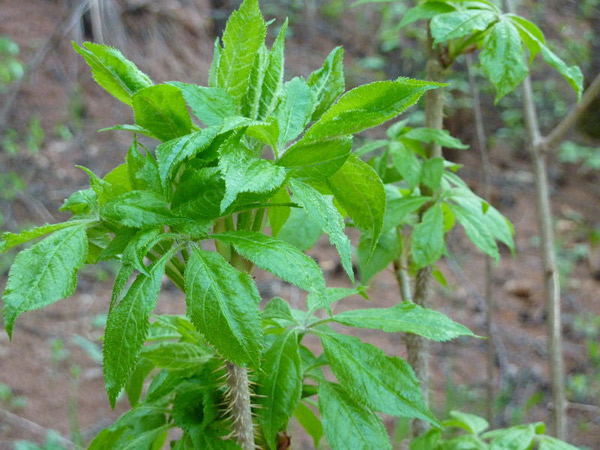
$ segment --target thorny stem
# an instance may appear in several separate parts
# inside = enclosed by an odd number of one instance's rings
[[[233,421],[233,434],[239,446],[244,450],[255,450],[254,431],[251,408],[251,396],[247,369],[230,362],[226,362],[227,378],[227,395]]]
[[[239,366],[227,360],[225,364],[227,375],[227,399],[232,419],[232,425],[233,429],[232,433],[242,450],[255,450],[254,427],[252,418],[251,399],[251,391],[247,368]],[[227,258],[236,269],[250,272],[252,269],[252,264],[248,264],[248,261],[242,258],[230,247],[225,251]],[[232,217],[231,220],[225,220],[215,225],[214,231],[230,231],[234,229],[234,223]]]

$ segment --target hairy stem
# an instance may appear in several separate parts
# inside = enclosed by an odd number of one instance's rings
[[[233,434],[239,446],[244,450],[255,450],[254,431],[251,408],[251,395],[247,369],[239,366],[231,362],[226,362],[227,377],[228,401],[233,421]]]
[[[227,399],[232,420],[232,434],[240,447],[244,450],[252,450],[256,449],[254,437],[254,426],[252,418],[251,401],[251,392],[247,369],[227,360],[225,364],[227,375]],[[250,273],[253,267],[251,263],[240,256],[230,246],[227,250],[227,255],[230,262],[236,269]],[[215,231],[231,231],[235,229],[233,218],[232,217],[215,226]]]

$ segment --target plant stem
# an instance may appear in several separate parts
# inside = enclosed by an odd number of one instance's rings
[[[552,431],[556,438],[566,441],[567,433],[566,402],[565,395],[562,341],[560,291],[559,278],[555,255],[551,208],[544,143],[539,126],[530,77],[528,75],[523,84],[523,107],[527,131],[529,139],[528,146],[532,159],[535,182],[536,204],[538,219],[538,226],[541,242],[544,289],[547,311],[548,345],[552,392]],[[512,13],[516,12],[512,0],[506,0],[507,9]]]
[[[408,356],[408,361],[421,383],[425,404],[429,405],[429,358],[428,342],[422,337],[408,333],[405,338]],[[443,111],[444,107],[443,90],[435,89],[427,92],[425,109],[426,127],[439,130],[443,129]],[[430,301],[431,287],[432,267],[428,266],[420,269],[417,274],[415,286],[414,302],[421,307],[427,307]],[[441,81],[443,77],[443,68],[441,62],[440,46],[434,44],[429,30],[427,43],[428,51],[427,74],[427,81]],[[426,148],[428,158],[442,157],[441,145],[431,141]],[[413,436],[419,436],[429,428],[429,424],[421,420],[413,420]]]
[[[408,271],[408,258],[404,249],[404,242],[401,227],[397,227],[397,236],[398,242],[402,244],[399,258],[394,260],[394,271],[399,288],[401,297],[403,301],[413,301],[412,288],[411,290],[410,277]]]
[[[487,395],[486,404],[486,414],[488,422],[493,426],[494,420],[493,406],[495,398],[495,388],[494,384],[495,372],[495,352],[494,333],[492,332],[494,320],[494,301],[492,285],[493,273],[491,257],[485,256],[485,267],[484,282],[485,286],[484,295],[486,308],[485,312],[486,316],[486,332],[488,337],[487,346],[487,364],[486,391]],[[482,172],[483,198],[490,203],[491,197],[491,167],[487,145],[479,89],[472,68],[472,58],[470,54],[466,54],[466,61],[467,72],[473,98],[473,108],[475,121],[477,141],[477,145],[482,161]]]
[[[242,450],[255,450],[254,429],[251,406],[251,392],[247,369],[227,360],[225,364],[227,373],[227,391],[229,406],[233,422],[233,429],[232,433]],[[253,265],[239,255],[230,246],[229,251],[229,261],[235,268],[249,273],[252,271]],[[220,231],[231,231],[235,229],[233,217],[222,222]],[[217,225],[214,230],[217,231]]]
[[[255,450],[254,434],[254,430],[252,418],[250,395],[250,389],[247,369],[239,366],[231,362],[226,362],[227,377],[228,399],[233,421],[233,434],[239,446],[244,450]]]

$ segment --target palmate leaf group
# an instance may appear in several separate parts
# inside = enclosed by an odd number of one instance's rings
[[[104,377],[109,399],[113,407],[124,389],[133,408],[95,438],[90,448],[159,448],[175,425],[184,431],[174,448],[239,448],[230,438],[238,423],[224,405],[232,399],[221,378],[224,364],[250,369],[250,378],[258,383],[257,441],[272,450],[294,414],[317,442],[323,432],[332,448],[346,448],[345,442],[377,444],[377,448],[391,447],[378,412],[438,422],[424,404],[418,381],[407,363],[355,338],[336,333],[323,323],[329,321],[366,328],[417,333],[440,341],[472,333],[437,313],[401,307],[389,312],[367,309],[362,315],[349,312],[327,318],[332,303],[365,290],[361,288],[327,288],[320,267],[304,252],[323,231],[338,251],[345,271],[354,283],[351,242],[345,233],[347,219],[371,238],[362,251],[368,259],[377,252],[379,237],[393,227],[390,222],[419,208],[419,202],[392,206],[377,171],[351,152],[354,134],[389,121],[415,103],[427,90],[441,88],[440,84],[402,78],[359,86],[345,93],[342,48],[333,49],[322,67],[306,78],[284,79],[285,23],[270,49],[265,43],[267,27],[256,0],[245,0],[229,20],[222,39],[216,41],[208,87],[174,82],[156,85],[116,49],[95,44],[73,45],[89,64],[95,79],[106,91],[132,107],[134,123],[111,127],[134,135],[124,163],[102,177],[82,167],[90,175],[90,188],[72,194],[61,208],[74,216],[70,221],[16,234],[4,234],[0,246],[3,251],[43,236],[51,235],[17,255],[3,297],[5,322],[10,333],[19,314],[46,306],[75,292],[76,272],[85,264],[115,259],[120,265],[110,303],[103,348]],[[264,307],[251,271],[254,265],[308,292],[307,311],[295,310],[283,299],[274,299]],[[153,316],[165,274],[185,295],[187,316]],[[437,164],[423,167],[422,177],[431,187],[441,183],[442,171]],[[306,334],[317,335],[326,351],[318,356],[301,342]],[[329,364],[338,382],[327,381],[322,367]],[[148,149],[137,140],[141,134],[157,142]]]

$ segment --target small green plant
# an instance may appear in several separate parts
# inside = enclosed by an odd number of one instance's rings
[[[565,141],[560,145],[558,157],[561,162],[566,163],[580,165],[583,172],[595,171],[600,169],[600,153],[598,148],[584,145],[581,145],[571,141]]]
[[[360,155],[376,154],[367,163],[374,168],[385,184],[387,196],[387,203],[383,231],[376,245],[374,255],[370,255],[372,237],[367,233],[362,233],[358,247],[358,258],[362,284],[366,284],[379,272],[394,263],[399,270],[404,261],[410,262],[410,267],[403,267],[414,274],[418,269],[435,264],[445,253],[445,236],[457,222],[462,225],[466,234],[475,245],[485,253],[497,260],[500,256],[496,240],[514,249],[512,226],[498,211],[473,193],[456,174],[460,166],[449,162],[440,157],[426,158],[426,143],[434,142],[447,148],[464,149],[468,147],[445,131],[426,128],[413,128],[406,126],[407,121],[401,121],[387,129],[387,139],[367,142],[355,152]],[[441,283],[446,284],[443,275],[436,268],[433,273]]]
[[[489,425],[486,420],[478,416],[457,411],[450,411],[450,419],[442,423],[444,429],[433,429],[412,441],[410,445],[410,450],[449,450],[453,449],[474,450],[489,450],[493,449],[502,450],[576,450],[576,447],[544,434],[546,426],[541,422],[488,431]],[[457,437],[457,430],[460,434]]]
[[[345,234],[344,213],[373,240],[369,251],[374,253],[385,222],[386,191],[375,170],[351,152],[353,134],[391,120],[416,102],[425,92],[443,85],[403,78],[364,85],[345,93],[341,47],[334,49],[322,67],[307,77],[283,82],[285,23],[270,50],[264,43],[267,27],[256,0],[245,0],[229,20],[222,39],[217,41],[207,87],[175,82],[156,85],[116,49],[91,43],[73,46],[87,61],[98,84],[133,109],[135,124],[112,127],[135,133],[125,161],[102,178],[88,170],[91,188],[73,193],[61,207],[73,216],[68,222],[43,226],[20,234],[4,233],[0,251],[49,235],[15,257],[3,297],[6,331],[12,336],[15,321],[21,313],[45,307],[74,293],[78,271],[85,265],[115,259],[120,265],[108,311],[103,346],[103,372],[109,400],[113,407],[124,390],[132,408],[94,439],[89,448],[161,448],[173,427],[183,430],[170,444],[177,449],[281,447],[286,440],[287,421],[294,415],[317,443],[323,435],[333,450],[353,447],[391,449],[390,441],[378,412],[440,424],[425,405],[419,383],[409,365],[401,358],[387,356],[381,349],[330,328],[329,323],[386,331],[414,333],[439,342],[473,333],[441,314],[406,302],[393,307],[356,310],[332,315],[331,305],[363,288],[328,288],[316,261],[277,237],[294,211],[303,211],[331,240],[352,283],[351,242]],[[307,292],[306,310],[293,310],[285,299],[273,298],[261,309],[261,299],[251,273],[255,265]],[[186,295],[187,316],[153,315],[164,274]],[[137,134],[144,134],[159,141],[152,152],[137,141]],[[302,340],[309,334],[319,339],[324,352],[317,353]],[[441,176],[437,161],[433,176],[438,182]],[[338,382],[325,376],[330,369]]]
[[[0,383],[0,404],[1,404],[10,409],[20,409],[24,407],[28,400],[24,397],[16,395],[15,394],[11,387],[3,383]]]
[[[0,36],[0,94],[6,92],[7,86],[22,78],[24,74],[24,66],[18,57],[20,52],[20,48],[10,37],[4,36]]]

